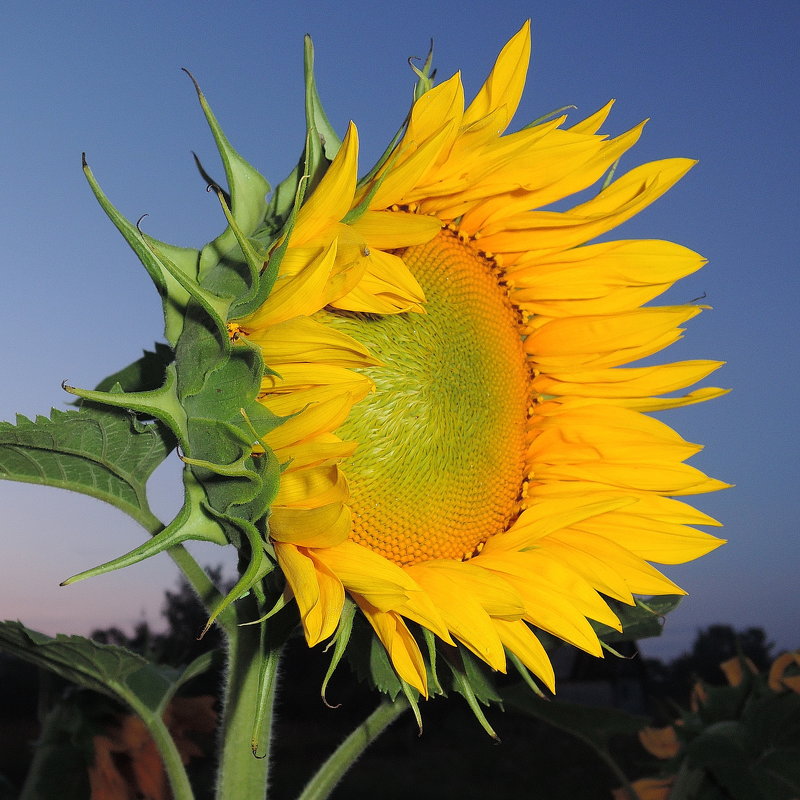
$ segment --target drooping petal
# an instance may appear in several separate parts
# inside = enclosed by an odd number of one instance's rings
[[[339,621],[344,600],[344,591],[341,584],[324,565],[314,561],[303,548],[298,548],[293,545],[276,542],[274,547],[281,568],[294,595],[298,605],[305,635],[310,647],[332,635]]]

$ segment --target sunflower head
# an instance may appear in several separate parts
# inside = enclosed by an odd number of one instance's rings
[[[684,462],[700,448],[644,413],[710,399],[723,390],[705,389],[674,395],[721,365],[701,360],[653,366],[626,366],[671,344],[701,307],[644,305],[704,263],[700,255],[662,239],[593,242],[660,197],[694,162],[673,158],[635,167],[615,180],[611,177],[621,156],[638,141],[643,124],[612,138],[600,132],[611,105],[572,125],[557,113],[507,133],[522,92],[530,51],[528,23],[504,47],[481,90],[467,105],[459,74],[434,86],[429,58],[418,74],[414,103],[400,132],[379,163],[358,181],[356,130],[352,125],[331,164],[300,207],[268,302],[237,321],[244,338],[258,345],[268,368],[258,401],[289,420],[263,439],[285,466],[269,523],[269,539],[298,608],[309,645],[334,636],[341,646],[350,634],[354,604],[379,640],[398,679],[394,691],[438,687],[436,652],[460,681],[468,674],[465,657],[505,672],[508,662],[553,688],[553,672],[538,635],[541,631],[600,656],[599,630],[620,630],[639,594],[675,596],[683,592],[647,562],[678,563],[700,556],[721,542],[693,526],[717,523],[675,498],[724,487]],[[596,195],[562,212],[545,209],[597,184]]]
[[[229,227],[201,252],[173,248],[122,228],[162,289],[174,358],[163,393],[143,405],[175,430],[188,468],[185,511],[149,551],[208,530],[246,550],[251,565],[223,605],[255,586],[277,564],[284,599],[294,599],[309,646],[334,638],[332,670],[346,651],[381,689],[410,698],[456,688],[479,713],[478,699],[489,699],[476,665],[505,673],[509,665],[553,690],[555,677],[542,641],[563,641],[602,656],[598,634],[668,607],[672,599],[641,606],[636,595],[675,597],[682,591],[650,564],[691,561],[721,543],[694,526],[718,523],[677,498],[724,487],[684,462],[700,449],[646,413],[699,402],[723,393],[715,387],[674,394],[704,378],[721,364],[703,360],[628,366],[672,344],[702,307],[646,305],[705,262],[697,253],[662,239],[595,241],[653,202],[686,173],[694,162],[679,158],[642,164],[613,179],[620,157],[638,141],[643,124],[613,137],[600,132],[612,104],[573,124],[558,112],[507,132],[522,94],[530,52],[529,23],[507,42],[477,96],[466,104],[460,74],[434,85],[430,55],[420,70],[410,112],[382,159],[359,180],[357,127],[352,123],[340,140],[322,110],[313,80],[313,51],[306,45],[307,141],[298,167],[266,198],[267,182],[233,150],[199,94],[225,164],[229,190],[217,190]],[[571,206],[564,200],[593,188],[594,196]]]

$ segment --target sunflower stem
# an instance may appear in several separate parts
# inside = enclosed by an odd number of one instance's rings
[[[266,620],[258,625],[244,626],[239,625],[227,630],[228,660],[225,680],[222,723],[220,734],[220,760],[215,800],[241,800],[245,798],[265,798],[267,790],[271,721],[276,681],[277,659],[266,641],[267,625]],[[242,598],[237,604],[236,611],[239,623],[254,616],[253,598]],[[264,731],[263,739],[258,742],[258,754],[254,752],[254,733],[257,729]],[[259,686],[265,680],[268,687],[268,696],[259,698]]]
[[[299,796],[297,800],[326,800],[344,775],[369,745],[394,721],[410,707],[406,701],[399,699],[393,702],[384,701],[351,733],[323,764]]]

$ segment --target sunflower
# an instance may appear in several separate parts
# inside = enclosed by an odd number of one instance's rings
[[[466,109],[460,74],[418,93],[398,142],[366,180],[357,181],[358,135],[352,122],[333,162],[297,213],[273,292],[259,309],[231,325],[235,335],[259,346],[267,368],[259,400],[287,420],[264,438],[285,466],[270,520],[270,537],[311,646],[334,634],[348,595],[368,620],[403,680],[427,696],[426,666],[409,621],[425,628],[449,645],[463,646],[496,670],[505,671],[508,656],[520,661],[553,690],[553,669],[534,629],[540,629],[597,656],[603,650],[590,620],[622,629],[604,596],[632,605],[634,596],[683,592],[649,563],[679,564],[703,555],[722,541],[693,527],[719,523],[675,498],[724,488],[684,461],[701,449],[645,413],[703,401],[723,393],[718,388],[660,397],[696,383],[721,365],[701,359],[657,366],[622,367],[663,349],[681,336],[681,325],[702,311],[698,306],[641,307],[705,262],[687,248],[662,240],[618,240],[589,244],[656,200],[685,174],[694,162],[674,158],[645,164],[604,185],[594,197],[564,211],[541,210],[597,183],[641,136],[642,124],[613,139],[598,133],[612,105],[567,128],[562,116],[505,133],[520,100],[530,53],[529,23],[505,45],[483,87]]]

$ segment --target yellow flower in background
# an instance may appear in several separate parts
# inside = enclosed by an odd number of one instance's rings
[[[274,290],[262,308],[237,322],[236,332],[260,346],[270,374],[263,379],[261,402],[288,419],[264,439],[286,466],[269,524],[277,557],[299,608],[310,646],[334,634],[347,593],[374,628],[400,677],[426,695],[425,661],[406,621],[420,624],[449,644],[459,643],[502,672],[510,652],[552,689],[553,668],[531,625],[598,656],[602,649],[589,619],[620,629],[602,595],[632,604],[634,595],[674,594],[682,591],[647,562],[674,564],[696,559],[722,542],[692,526],[718,523],[676,498],[725,487],[684,462],[701,448],[644,413],[702,401],[723,393],[716,388],[663,397],[707,377],[721,362],[689,361],[658,366],[623,367],[673,343],[700,306],[641,307],[705,262],[686,247],[660,240],[589,241],[608,232],[660,197],[693,166],[687,159],[668,159],[636,167],[569,211],[540,210],[596,184],[640,136],[642,124],[614,139],[598,133],[611,105],[567,128],[564,116],[504,134],[521,98],[531,48],[528,23],[503,48],[485,84],[466,108],[460,74],[425,92],[415,102],[403,135],[373,177],[359,184],[357,176],[358,135],[352,123],[334,161],[299,211]]]

